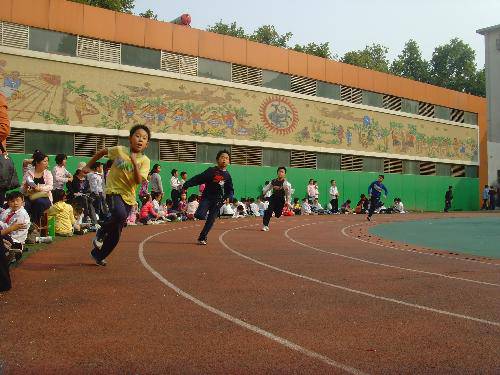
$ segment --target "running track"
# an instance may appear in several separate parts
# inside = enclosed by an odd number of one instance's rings
[[[31,257],[13,272],[14,290],[0,295],[0,373],[184,373],[437,373],[500,373],[500,261],[417,248],[378,239],[368,234],[364,216],[286,217],[271,222],[271,232],[260,232],[260,222],[254,219],[222,220],[217,222],[205,248],[193,244],[202,224],[198,222],[127,228],[118,247],[110,258],[107,268],[95,267],[88,258],[90,235],[56,243]],[[376,216],[376,222],[416,218],[410,215],[400,216]],[[437,215],[418,215],[427,218]]]

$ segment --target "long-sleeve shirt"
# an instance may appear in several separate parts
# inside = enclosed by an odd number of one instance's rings
[[[330,186],[329,193],[331,201],[333,199],[337,199],[339,195],[338,187],[336,185],[334,186]]]
[[[316,194],[316,189],[315,185],[313,185],[309,184],[308,186],[307,184],[307,193],[308,197],[314,198]]]
[[[205,183],[205,188],[203,192],[202,199],[213,199],[224,200],[228,198],[232,199],[234,191],[231,175],[226,170],[222,170],[216,166],[209,168],[202,173],[195,176],[185,182],[183,188],[185,189]]]
[[[161,177],[159,173],[152,173],[150,179],[150,187],[152,192],[163,193],[163,187]]]
[[[67,235],[73,233],[73,225],[75,224],[76,220],[74,216],[73,207],[70,205],[62,201],[59,201],[49,208],[48,213],[48,217],[55,217],[55,230],[57,234],[63,234]]]
[[[72,176],[70,172],[63,166],[56,165],[53,169],[52,171],[53,177],[53,183],[54,189],[61,189],[63,190],[70,177]]]
[[[382,190],[385,192],[385,195],[388,195],[388,191],[386,187],[380,182],[378,180],[371,183],[368,188],[368,194],[373,196],[376,198],[380,198]]]
[[[30,225],[30,218],[26,210],[22,207],[14,212],[9,208],[5,210],[0,213],[0,229],[5,229],[16,223],[21,223],[26,224],[26,228],[14,231],[9,234],[14,241],[20,243],[25,243],[28,234],[28,230]]]
[[[263,189],[263,196],[270,191],[272,192],[272,196],[282,197],[285,201],[285,202],[290,203],[291,195],[291,184],[286,180],[282,180],[274,179],[267,185]]]
[[[90,172],[92,173],[88,173],[86,177],[89,185],[89,188],[90,192],[99,195],[103,194],[104,190],[103,189],[103,182],[102,184],[103,177],[100,173],[94,172]]]
[[[43,178],[44,184],[35,184],[34,181],[35,180],[34,175],[35,171],[33,167],[29,169],[27,169],[23,176],[23,181],[20,190],[24,193],[22,194],[27,194],[34,185],[38,187],[41,192],[46,192],[50,200],[52,201],[52,195],[51,191],[53,190],[53,176],[51,172],[47,169],[43,171]]]
[[[174,190],[181,190],[179,189],[183,186],[178,178],[179,177],[172,176],[170,181],[171,189]]]
[[[146,219],[150,215],[156,218],[158,217],[158,215],[154,209],[152,201],[148,201],[141,208],[139,217],[142,219]]]

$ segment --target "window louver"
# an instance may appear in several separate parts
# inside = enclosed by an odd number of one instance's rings
[[[25,129],[11,128],[11,131],[9,136],[7,139],[7,150],[11,153],[25,153]]]
[[[317,84],[316,80],[304,77],[292,75],[291,78],[291,91],[296,93],[308,95],[316,95],[316,90]]]
[[[177,54],[164,51],[161,51],[161,68],[162,70],[174,73],[179,73],[188,75],[197,76],[198,74],[198,58],[190,56]]]
[[[115,63],[120,64],[121,62],[121,44],[117,43],[84,37],[78,35],[77,46],[77,56],[82,58],[95,60],[98,61]]]
[[[233,145],[231,148],[231,164],[247,165],[262,166],[262,148],[258,147],[251,147],[247,146]]]
[[[159,144],[160,150],[160,161],[181,162],[195,162],[196,160],[197,147],[195,142],[180,141],[174,140],[160,140]]]
[[[232,64],[231,69],[231,81],[237,83],[252,85],[257,86],[262,86],[262,70],[257,68],[250,67],[236,64]]]
[[[290,157],[290,166],[294,168],[306,168],[317,169],[317,156],[315,152],[301,151],[292,150]]]
[[[464,112],[463,110],[453,109],[451,111],[450,120],[456,122],[460,123],[464,123]]]
[[[434,116],[435,108],[433,104],[423,102],[419,102],[419,109],[418,114],[422,116],[431,117],[433,117]]]
[[[452,165],[451,170],[451,175],[454,177],[465,177],[466,174],[465,169],[465,165]]]
[[[384,173],[397,173],[401,174],[403,171],[403,164],[402,160],[396,159],[384,159]]]
[[[432,162],[420,162],[420,175],[436,175],[436,164]]]
[[[383,107],[386,109],[397,111],[401,111],[402,105],[402,98],[396,96],[388,95],[384,95],[383,98]]]
[[[342,101],[345,101],[357,104],[362,104],[363,95],[361,89],[354,88],[346,86],[341,86],[341,91],[340,96]]]
[[[91,157],[99,150],[105,148],[113,147],[118,145],[118,136],[104,135],[87,134],[76,133],[74,136],[74,155],[77,156],[87,157]]]
[[[28,49],[29,43],[29,27],[24,25],[20,25],[12,23],[6,22],[0,22],[1,40],[1,44],[4,46],[11,47],[15,48]]]
[[[354,171],[362,171],[363,169],[363,158],[359,156],[353,155],[341,155],[341,170]]]

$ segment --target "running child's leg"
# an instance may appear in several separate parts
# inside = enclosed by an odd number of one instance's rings
[[[205,241],[207,240],[207,236],[213,225],[215,221],[218,216],[220,208],[220,204],[216,200],[212,201],[211,200],[207,200],[208,211],[208,215],[207,215],[205,224],[199,236],[198,241]]]
[[[263,218],[263,225],[266,227],[268,227],[271,219],[274,208],[275,201],[272,199],[270,199],[269,202],[268,208],[265,210]]]
[[[285,202],[281,200],[274,203],[274,213],[276,218],[278,218],[282,216],[283,210],[285,203]]]

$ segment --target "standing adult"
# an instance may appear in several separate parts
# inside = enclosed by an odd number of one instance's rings
[[[449,187],[445,194],[445,205],[444,212],[448,212],[450,209],[452,204],[453,196],[452,186],[449,186]]]
[[[338,213],[338,201],[339,193],[337,185],[335,180],[331,180],[331,185],[329,190],[330,202],[330,203],[332,207],[332,212],[334,213]]]
[[[307,187],[307,196],[309,203],[312,203],[316,195],[316,187],[313,179],[310,179],[308,184]]]
[[[368,188],[368,195],[370,199],[370,204],[369,211],[367,216],[367,220],[370,221],[373,214],[376,209],[380,206],[380,202],[381,192],[384,191],[386,198],[388,194],[388,191],[384,184],[382,183],[384,179],[384,175],[379,175],[378,179],[370,184]]]
[[[485,185],[482,193],[482,197],[483,203],[481,209],[482,210],[487,210],[488,208],[488,203],[490,199],[489,190],[490,190],[488,185]]]
[[[495,210],[496,206],[496,191],[494,187],[490,185],[488,195],[489,193],[489,209],[491,210]]]
[[[176,169],[172,169],[171,174],[172,176],[170,181],[171,189],[172,208],[177,211],[179,200],[180,202],[180,191],[182,187],[182,185],[178,177],[178,170]]]
[[[161,176],[160,174],[161,170],[161,166],[158,164],[154,164],[154,165],[150,173],[150,182],[151,191],[152,193],[156,193],[163,194],[163,188]]]

